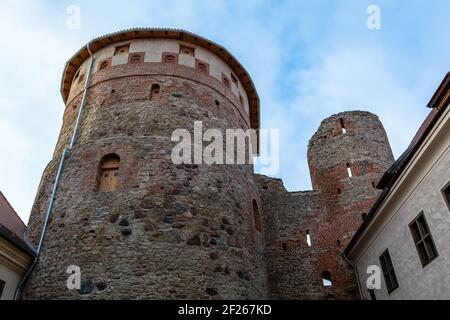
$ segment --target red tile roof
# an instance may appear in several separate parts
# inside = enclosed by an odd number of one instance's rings
[[[10,204],[6,198],[0,190],[0,224],[7,229],[16,237],[25,242],[25,236],[26,226]]]

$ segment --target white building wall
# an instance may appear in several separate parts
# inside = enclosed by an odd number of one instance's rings
[[[371,265],[380,265],[379,258],[385,250],[389,249],[399,284],[399,288],[389,295],[382,276],[382,290],[374,290],[378,299],[450,299],[450,211],[441,190],[450,183],[450,108],[447,108],[446,114],[442,116],[443,121],[438,125],[432,136],[423,146],[410,165],[393,188],[389,197],[379,211],[378,216],[355,247],[352,259],[356,264],[361,281],[363,294],[369,300],[369,293],[366,286],[367,268]],[[409,228],[410,224],[422,211],[425,215],[438,251],[439,257],[423,268],[421,263]]]

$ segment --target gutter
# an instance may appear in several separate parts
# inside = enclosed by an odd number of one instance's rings
[[[357,285],[360,297],[360,300],[365,300],[364,296],[362,292],[362,288],[361,286],[360,279],[357,267],[352,263],[346,255],[347,254],[343,253],[342,256],[345,261],[351,266],[354,271]]]
[[[88,86],[91,76],[94,59],[90,47],[90,42],[86,46],[90,56],[90,61],[88,69],[88,73],[85,82],[83,95],[73,132],[71,141],[69,147],[64,149],[60,159],[54,184],[53,183],[52,193],[49,201],[39,242],[33,262],[21,280],[15,292],[14,300],[18,300],[26,283],[38,262],[41,254],[46,233],[53,208],[54,202],[56,199],[56,195],[60,181],[62,170],[63,170],[64,162],[68,152],[74,147],[76,140],[76,136],[82,114],[86,101]]]

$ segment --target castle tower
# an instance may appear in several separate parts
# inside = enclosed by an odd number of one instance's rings
[[[332,285],[325,290],[332,296],[338,298],[353,298],[357,293],[355,282],[354,273],[341,256],[344,249],[361,224],[380,194],[380,190],[376,189],[376,185],[384,173],[390,166],[394,160],[388,139],[382,124],[376,115],[367,112],[356,111],[337,114],[323,121],[318,130],[310,141],[308,151],[308,161],[314,190],[320,191],[323,205],[327,213],[313,229],[314,246],[317,250],[316,272],[321,273],[327,285]]]
[[[188,299],[258,299],[267,297],[266,274],[261,252],[263,247],[258,211],[261,207],[258,192],[253,183],[253,165],[175,165],[171,159],[171,153],[177,142],[170,141],[173,131],[182,128],[194,133],[194,121],[203,121],[203,129],[257,129],[259,125],[259,99],[248,73],[228,51],[213,42],[185,31],[164,29],[133,29],[96,38],[67,62],[62,82],[62,93],[66,105],[62,127],[53,158],[44,172],[29,223],[30,237],[34,243],[38,243],[53,184],[59,183],[40,259],[25,287],[23,297],[27,299]],[[82,277],[82,290],[68,290],[66,286],[69,266],[80,266]],[[69,146],[76,127],[75,144],[67,150],[59,181],[56,174],[63,150]],[[83,107],[77,127],[76,122],[81,105]],[[94,55],[91,68],[90,52]]]

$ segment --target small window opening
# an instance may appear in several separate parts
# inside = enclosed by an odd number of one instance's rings
[[[140,54],[135,54],[131,55],[129,62],[131,64],[136,64],[143,63],[143,56]]]
[[[80,70],[78,70],[75,75],[73,81],[74,82],[77,80],[80,74]]]
[[[306,233],[306,241],[308,246],[311,247],[312,247],[312,239],[311,235],[310,230],[307,230]]]
[[[159,99],[160,97],[160,86],[157,84],[153,84],[151,88],[150,100],[153,101],[155,101]]]
[[[236,76],[232,73],[231,74],[231,79],[233,83],[237,88],[238,86],[238,80]]]
[[[347,132],[347,130],[345,126],[344,121],[342,118],[339,119],[341,128],[343,134],[346,134]]]
[[[347,166],[348,177],[349,176],[351,178],[353,177],[353,173],[351,168],[350,163],[347,163],[346,167]]]
[[[219,100],[216,99],[215,102],[215,104],[217,107],[221,105],[220,104]]]
[[[100,164],[99,179],[99,187],[98,192],[110,192],[115,191],[117,187],[119,174],[120,164],[120,159],[116,154],[112,154],[103,158]]]
[[[208,64],[204,62],[198,61],[197,64],[197,69],[202,72],[207,73],[209,73],[209,68]]]
[[[83,74],[79,77],[78,82],[78,84],[83,83],[85,79],[85,75]]]
[[[339,240],[337,240],[336,243],[338,247],[341,247],[341,241]]]
[[[374,182],[372,182],[372,187],[375,188],[376,188],[376,183]]]
[[[367,214],[366,213],[362,213],[362,215],[361,216],[363,221],[366,221],[367,217]]]
[[[283,250],[283,251],[287,251],[288,250],[286,242],[285,244],[284,242],[282,246]]]
[[[119,46],[115,48],[114,56],[115,54],[115,56],[121,54],[125,54],[129,53],[129,51],[130,45],[122,45],[124,46]]]
[[[324,271],[322,274],[322,278],[324,288],[325,287],[330,287],[332,286],[331,273],[329,271]]]
[[[231,87],[230,80],[224,75],[222,75],[222,80],[224,84],[227,88],[231,89]]]
[[[103,70],[109,67],[109,62],[110,61],[106,60],[102,62],[101,62],[99,67],[99,71]]]
[[[164,58],[163,62],[165,63],[169,63],[173,64],[176,63],[176,56],[173,54],[166,54],[164,57]]]
[[[342,194],[342,190],[339,188],[338,187],[337,191],[339,195]]]
[[[182,54],[192,56],[194,57],[195,55],[195,50],[194,48],[182,45],[180,45],[180,49],[179,53]]]

